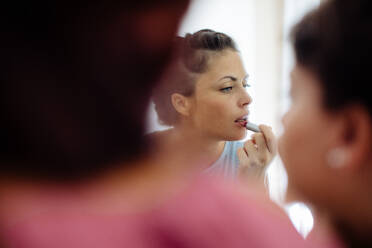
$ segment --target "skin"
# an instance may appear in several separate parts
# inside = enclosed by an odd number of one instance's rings
[[[247,129],[235,121],[249,114],[248,106],[253,101],[247,90],[249,86],[247,83],[248,76],[243,66],[239,53],[229,49],[220,52],[211,54],[211,58],[208,65],[208,70],[200,75],[196,80],[194,94],[188,97],[176,93],[172,95],[172,101],[173,105],[180,115],[179,121],[169,133],[175,142],[181,139],[185,145],[189,143],[195,153],[203,154],[204,163],[208,165],[212,164],[218,159],[224,148],[225,141],[230,141],[243,139],[247,133]],[[275,138],[269,126],[260,125],[261,132],[253,135],[238,152],[240,164],[240,173],[244,178],[248,175],[256,175],[263,176],[265,167],[272,159],[275,154]],[[186,149],[184,144],[182,150]]]
[[[252,99],[246,90],[248,86],[247,81],[248,76],[242,64],[242,62],[238,53],[230,50],[226,50],[221,54],[216,55],[210,60],[209,69],[206,73],[201,74],[195,85],[195,94],[187,98],[190,105],[189,114],[184,120],[183,125],[189,125],[193,128],[211,139],[213,138],[218,141],[223,140],[238,140],[244,138],[246,134],[246,130],[236,123],[235,120],[241,117],[249,114],[248,106],[252,101]]]
[[[370,212],[372,202],[370,198],[372,183],[372,167],[371,152],[372,124],[370,115],[364,106],[357,104],[351,104],[333,111],[324,106],[323,93],[320,80],[310,71],[300,65],[296,65],[292,72],[291,92],[292,104],[289,110],[283,117],[283,123],[284,131],[279,140],[279,152],[288,173],[288,190],[292,199],[300,199],[311,204],[315,215],[315,226],[320,222],[334,223],[342,221],[349,229],[352,236],[364,239],[369,235],[367,230],[371,230],[372,216]],[[342,152],[342,158],[337,167],[329,158],[329,154],[336,149]]]

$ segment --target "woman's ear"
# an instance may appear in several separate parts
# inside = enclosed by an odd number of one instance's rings
[[[190,100],[185,96],[181,94],[177,93],[173,93],[171,96],[171,98],[172,104],[176,111],[183,116],[189,116],[190,112]]]
[[[342,111],[342,115],[344,126],[339,146],[343,151],[345,159],[343,168],[345,168],[349,171],[358,171],[363,170],[363,166],[367,165],[372,159],[371,150],[372,152],[372,124],[371,117],[369,113],[366,108],[360,105],[351,105],[353,106],[346,107],[344,111]]]

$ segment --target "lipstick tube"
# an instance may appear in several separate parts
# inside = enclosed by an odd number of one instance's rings
[[[259,127],[255,124],[248,122],[247,121],[246,128],[246,129],[254,132],[260,132],[260,131]]]

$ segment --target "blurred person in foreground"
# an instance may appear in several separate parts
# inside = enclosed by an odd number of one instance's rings
[[[192,166],[182,166],[175,158],[152,156],[150,146],[143,137],[146,113],[152,89],[166,63],[174,35],[188,2],[165,0],[154,1],[139,0],[118,2],[102,1],[31,1],[21,4],[9,1],[2,4],[0,22],[2,35],[1,41],[0,153],[0,242],[2,247],[80,247],[247,247],[302,247],[303,241],[280,211],[271,205],[260,195],[253,192],[245,193],[236,190],[233,186],[202,177],[193,177]]]
[[[372,227],[372,101],[370,90],[372,59],[372,2],[367,0],[334,0],[325,2],[317,9],[306,15],[294,28],[292,32],[293,45],[296,57],[296,64],[291,75],[291,92],[292,104],[289,110],[283,118],[284,133],[279,141],[279,151],[288,173],[288,187],[299,195],[303,200],[311,205],[315,216],[315,226],[308,238],[319,242],[319,247],[372,247],[371,231]]]

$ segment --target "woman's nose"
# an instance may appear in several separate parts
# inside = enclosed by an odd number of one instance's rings
[[[282,115],[281,122],[283,127],[285,127],[287,124],[288,115],[288,111],[286,112]]]
[[[243,91],[241,96],[239,100],[239,105],[240,107],[244,107],[248,105],[252,102],[252,98],[251,97],[245,89],[243,90],[245,91]]]

